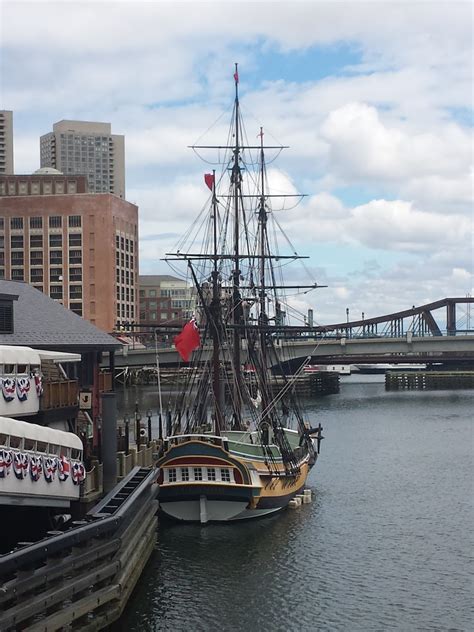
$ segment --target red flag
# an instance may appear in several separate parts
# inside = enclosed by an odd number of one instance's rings
[[[236,70],[233,76],[236,83],[239,83],[239,79],[238,70]]]
[[[206,184],[211,191],[212,191],[214,183],[214,176],[215,175],[207,173],[209,174],[204,174],[204,179]]]
[[[188,362],[192,351],[200,346],[200,335],[194,319],[192,319],[187,323],[185,325],[181,333],[174,337],[173,342],[179,354],[184,361]]]

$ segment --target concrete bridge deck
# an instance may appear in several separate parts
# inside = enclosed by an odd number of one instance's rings
[[[307,338],[289,341],[281,339],[275,342],[280,361],[284,362],[290,359],[311,357],[313,363],[361,364],[366,363],[412,363],[443,362],[451,363],[461,361],[474,363],[474,335],[469,334],[453,336],[435,336],[415,337],[409,331],[404,337],[396,338],[375,337],[371,338]],[[156,349],[125,349],[115,355],[115,368],[156,366]],[[173,346],[172,348],[158,348],[160,366],[167,367],[177,366],[181,361]],[[211,348],[206,346],[202,351],[202,360],[210,359]],[[242,352],[242,362],[247,362],[245,348]]]

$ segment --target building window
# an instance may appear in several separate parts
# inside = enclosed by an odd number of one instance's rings
[[[39,290],[37,291],[43,292],[43,285],[33,285],[34,289]]]
[[[70,310],[77,314],[77,315],[82,316],[82,303],[70,302]]]
[[[181,468],[181,480],[185,482],[189,481],[189,468],[185,467],[183,468]]]
[[[69,216],[68,221],[68,223],[69,227],[73,228],[81,227],[82,223],[82,219],[80,215],[72,215],[74,216]]]
[[[24,279],[24,270],[21,268],[15,268],[11,270],[11,276],[12,280],[19,281],[23,281]]]
[[[199,467],[194,467],[193,470],[194,476],[194,480],[197,481],[201,481],[203,480],[202,473],[202,469]]]
[[[49,219],[49,227],[52,228],[61,228],[62,226],[62,217],[60,216],[50,216]]]
[[[216,481],[216,472],[215,468],[207,468],[207,477],[208,481]]]
[[[80,268],[70,268],[69,271],[69,281],[73,282],[82,281],[82,269]]]
[[[80,285],[74,285],[69,287],[69,295],[71,299],[81,299],[82,297],[82,286]]]
[[[171,483],[176,482],[177,478],[177,475],[176,468],[168,468],[168,482]]]
[[[11,249],[23,249],[24,246],[24,242],[23,235],[12,235],[11,238]]]
[[[23,266],[24,264],[24,256],[23,251],[17,252],[18,251],[15,251],[11,252],[11,265],[14,266]]]
[[[42,229],[43,225],[43,218],[41,217],[30,217],[29,221],[30,229]]]
[[[12,230],[24,229],[23,228],[23,218],[14,217],[10,219],[10,226]]]
[[[49,237],[49,246],[53,248],[54,247],[62,247],[62,235],[60,234],[50,234]]]
[[[70,250],[69,253],[69,264],[81,264],[82,262],[82,254],[81,250]]]
[[[149,292],[148,296],[151,297],[156,297],[156,290],[149,290]]]
[[[4,230],[4,218],[2,217],[0,217],[0,230]]]
[[[59,286],[51,286],[50,289],[50,297],[54,299],[62,299],[63,297],[63,289],[61,285],[57,285]]]
[[[54,265],[55,264],[62,264],[62,251],[58,250],[60,251],[50,251],[50,263]]]
[[[33,266],[42,265],[43,263],[43,252],[41,251],[31,251],[30,254],[30,265]]]
[[[42,248],[43,246],[43,236],[41,235],[30,235],[30,248]]]
[[[230,470],[227,468],[222,468],[221,471],[221,480],[224,482],[230,482]]]
[[[62,268],[50,268],[50,281],[53,282],[62,282],[63,278],[62,273]]]
[[[39,269],[34,269],[30,270],[30,277],[31,283],[35,283],[42,282],[43,280],[43,269],[41,268]]]
[[[80,233],[74,233],[69,235],[69,247],[78,247],[82,246],[82,234]]]

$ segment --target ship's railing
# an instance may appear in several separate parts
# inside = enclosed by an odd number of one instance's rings
[[[165,440],[165,449],[177,445],[189,442],[190,441],[199,441],[216,445],[222,447],[226,450],[227,442],[227,438],[223,436],[219,436],[204,434],[185,434],[183,435],[175,435],[166,439]]]

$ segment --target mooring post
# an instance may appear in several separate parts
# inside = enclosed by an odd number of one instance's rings
[[[103,490],[106,494],[115,487],[117,480],[117,419],[116,396],[115,392],[107,392],[101,394],[102,414],[102,451],[103,473]]]

